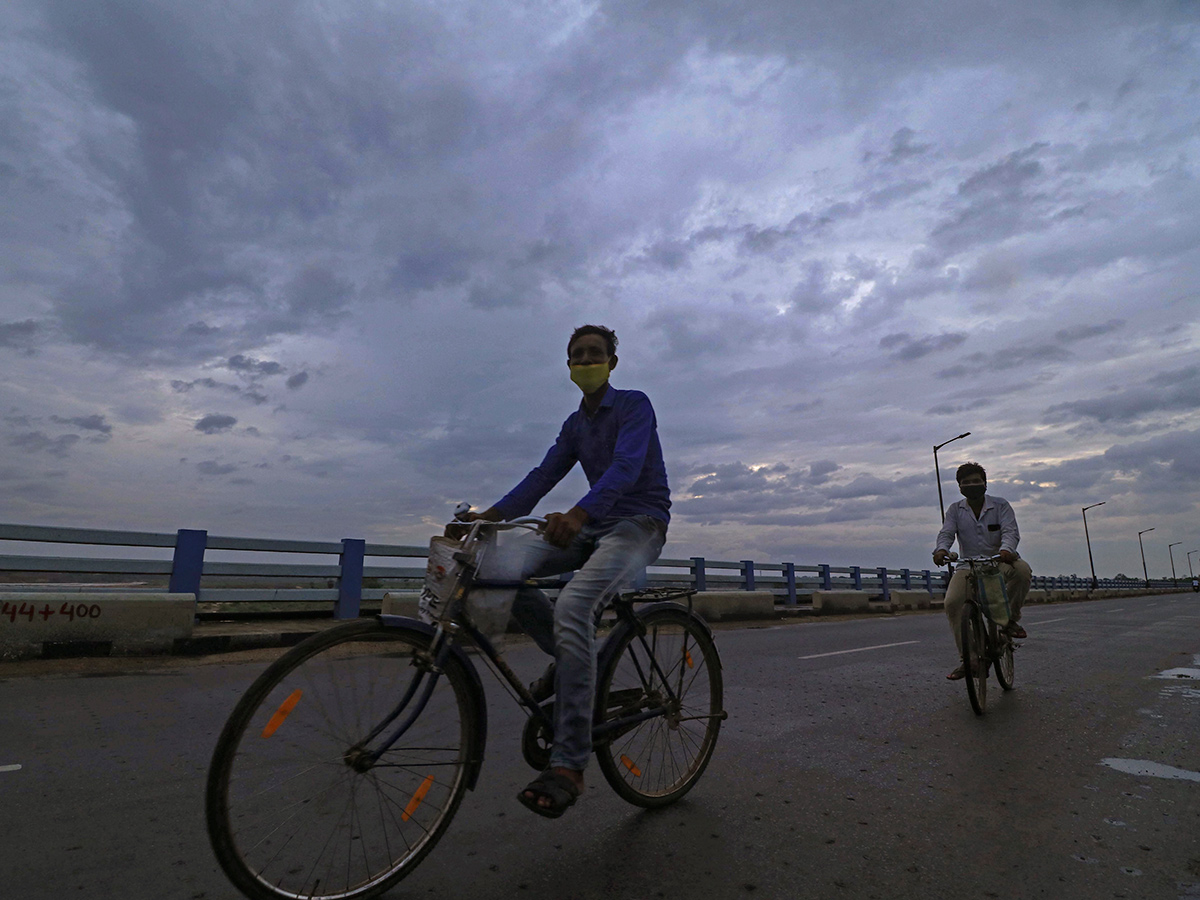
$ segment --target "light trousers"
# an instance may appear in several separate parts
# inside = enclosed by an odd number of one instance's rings
[[[591,737],[596,677],[595,627],[599,611],[616,593],[627,588],[642,569],[657,559],[666,538],[666,523],[650,516],[641,515],[585,526],[567,548],[554,547],[536,533],[519,534],[498,556],[485,560],[480,573],[483,578],[520,580],[545,577],[570,571],[576,572],[553,604],[542,590],[528,586],[519,588],[511,614],[544,652],[555,656],[555,736],[549,765],[583,771],[593,750]]]
[[[1032,576],[1031,567],[1022,559],[1018,558],[1013,564],[1000,562],[999,568],[1004,581],[1011,613],[1011,621],[1018,621],[1031,584]],[[967,597],[969,567],[964,565],[956,568],[946,591],[944,605],[944,609],[954,636],[955,642],[961,656],[961,619],[962,609]]]

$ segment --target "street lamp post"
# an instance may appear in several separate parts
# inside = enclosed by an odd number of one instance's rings
[[[1178,542],[1170,543],[1168,547],[1171,560],[1172,578],[1173,586],[1177,587],[1177,582],[1173,559],[1172,547],[1183,543],[1182,541]]]
[[[1195,573],[1192,567],[1191,556],[1194,553],[1200,553],[1200,550],[1194,550],[1187,553],[1187,558],[1189,566],[1189,577],[1195,577]]]
[[[1092,576],[1091,589],[1096,590],[1098,585],[1094,565],[1092,553],[1090,546],[1090,538],[1088,531],[1086,517],[1086,510],[1103,505],[1107,502],[1103,501],[1081,508],[1085,530],[1085,538],[1087,545]]]
[[[937,454],[938,450],[950,443],[970,435],[970,431],[959,435],[933,447],[935,463],[935,475],[937,482],[939,498],[939,502],[942,518],[944,521],[945,515],[944,505]]]
[[[1144,547],[1141,536],[1146,533],[1148,533],[1156,529],[1154,527],[1138,532],[1139,548],[1140,546],[1143,565],[1144,579],[1145,587],[1148,588],[1149,586],[1148,574],[1145,561],[1144,552]]]

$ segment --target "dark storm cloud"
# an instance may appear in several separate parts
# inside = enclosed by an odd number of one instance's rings
[[[886,164],[895,164],[903,162],[913,157],[922,155],[930,148],[931,144],[920,144],[914,143],[915,131],[906,126],[897,130],[892,137],[890,151],[883,161]]]
[[[791,470],[784,464],[778,464],[768,467],[751,468],[739,462],[716,466],[713,473],[704,475],[692,482],[689,492],[695,495],[724,494],[746,491],[761,491],[769,487],[786,484],[790,479],[780,478]]]
[[[1102,423],[1112,422],[1123,423],[1133,422],[1158,412],[1186,412],[1200,409],[1200,366],[1191,366],[1158,374],[1136,386],[1116,389],[1107,394],[1091,398],[1052,405],[1044,411],[1043,420],[1048,423],[1064,423],[1087,419]]]
[[[911,180],[901,182],[869,192],[864,199],[867,206],[872,210],[877,212],[930,188],[933,182],[927,180]]]
[[[1200,443],[1200,430],[1176,431],[1132,444],[1115,446],[1104,452],[1105,459],[1122,471],[1152,472],[1169,489],[1178,490],[1186,483],[1194,481],[1200,474],[1200,454],[1196,451]]]
[[[1070,497],[1072,502],[1084,492],[1090,491],[1102,498],[1123,495],[1180,494],[1182,488],[1200,476],[1200,455],[1194,451],[1200,438],[1200,430],[1184,430],[1172,432],[1134,443],[1114,445],[1102,453],[1090,455],[1047,466],[1034,466],[1022,471],[1019,477],[1033,483],[1025,489],[1030,493],[1044,497],[1063,496]]]
[[[291,390],[297,390],[307,383],[310,377],[308,371],[302,371],[288,377],[285,383],[287,388]]]
[[[873,277],[874,273],[868,265],[851,261],[847,268],[851,270],[852,275],[835,277],[824,260],[812,260],[804,264],[805,275],[792,289],[788,297],[793,309],[800,313],[822,314],[831,312],[840,304],[852,296],[860,281]]]
[[[1122,329],[1126,322],[1122,319],[1112,319],[1102,324],[1092,325],[1081,325],[1055,331],[1055,338],[1064,344],[1071,343],[1111,333]]]
[[[50,417],[51,421],[61,424],[69,424],[85,430],[94,431],[107,435],[112,433],[112,426],[106,422],[105,416],[98,414],[69,418],[65,418],[54,415]]]
[[[221,464],[214,461],[203,461],[196,464],[196,468],[202,475],[216,476],[225,475],[237,471],[237,466],[230,464]]]
[[[862,473],[846,483],[827,483],[796,472],[786,466],[755,469],[736,463],[712,467],[711,473],[695,481],[689,491],[697,496],[676,501],[672,509],[683,519],[705,523],[740,522],[744,524],[797,526],[839,523],[871,518],[884,509],[903,509],[921,505],[928,502],[929,477],[923,474],[889,479]],[[813,465],[826,468],[827,461]]]
[[[1121,330],[1126,325],[1123,319],[1112,319],[1104,323],[1095,325],[1082,325],[1056,330],[1053,335],[1054,341],[1024,342],[1012,345],[990,352],[977,351],[963,357],[969,365],[960,364],[937,371],[935,376],[942,379],[957,379],[972,372],[983,373],[1042,365],[1060,364],[1075,359],[1075,355],[1068,346]],[[1063,404],[1046,411],[1047,415],[1056,416],[1072,408],[1072,404]]]
[[[173,380],[170,383],[173,391],[177,393],[189,393],[198,387],[233,394],[256,405],[261,405],[270,399],[253,385],[245,388],[239,385],[218,381],[209,377],[205,377],[191,381]],[[257,371],[254,367],[250,365],[249,369],[253,377],[263,373]],[[269,363],[271,367],[277,366],[277,363]],[[279,374],[273,371],[266,374]]]
[[[977,244],[998,242],[1019,233],[1045,227],[1044,214],[1039,211],[1045,199],[1033,189],[1045,171],[1041,162],[1033,157],[1045,149],[1045,143],[1036,143],[1026,148],[1009,154],[1000,161],[975,172],[959,185],[958,196],[966,202],[952,217],[934,227],[930,235],[931,242],[944,252],[957,253]]]
[[[645,328],[665,343],[667,359],[676,360],[719,360],[724,353],[756,346],[778,334],[778,311],[764,301],[735,296],[730,306],[705,308],[699,305],[678,307],[660,306],[645,317]]]
[[[964,413],[968,413],[996,405],[992,398],[982,397],[963,403],[945,403],[936,405],[926,410],[925,415],[958,415]]]
[[[842,468],[835,462],[831,460],[820,460],[811,464],[806,479],[809,483],[816,485],[823,484],[828,481],[831,475]]]
[[[229,358],[226,363],[226,367],[233,371],[256,376],[269,376],[281,374],[285,371],[279,362],[258,360],[240,354]]]
[[[915,338],[906,332],[888,335],[880,339],[879,345],[882,349],[887,350],[892,358],[908,361],[918,359],[932,353],[952,349],[961,345],[967,338],[967,334],[960,332],[931,335]]]
[[[235,417],[221,414],[210,414],[201,418],[195,423],[194,429],[206,434],[214,434],[224,432],[230,430],[238,421]]]
[[[32,354],[35,341],[42,329],[41,324],[32,319],[16,322],[0,323],[0,349],[5,347]]]
[[[65,457],[73,446],[81,439],[77,434],[67,434],[52,438],[42,432],[38,431],[14,435],[9,438],[9,445],[20,450],[33,453],[42,452],[58,457]]]
[[[806,473],[780,463],[756,468],[739,463],[712,465],[705,474],[693,480],[685,491],[693,496],[675,503],[680,516],[709,523],[733,519],[762,524],[773,523],[772,514],[785,516],[776,523],[798,524],[792,517],[799,516],[810,522],[848,521],[870,516],[872,508],[900,508],[921,502],[928,490],[928,477],[923,474],[890,479],[862,473],[847,482],[832,483],[829,477],[842,468],[832,460],[820,460],[809,465]]]

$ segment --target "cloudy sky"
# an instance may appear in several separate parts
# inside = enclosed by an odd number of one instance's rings
[[[948,502],[957,497],[952,468],[969,457],[989,468],[991,489],[1016,506],[1025,556],[1040,574],[1088,572],[1080,507],[1106,501],[1087,515],[1099,575],[1140,573],[1139,529],[1152,575],[1169,574],[1168,542],[1181,570],[1200,543],[1200,26],[1200,8],[1187,2],[1009,0],[580,2],[573,0],[230,2],[155,0],[10,0],[0,8],[0,522],[164,531],[203,527],[213,534],[423,543],[461,498],[487,506],[536,463],[579,398],[565,367],[565,337],[584,321],[611,325],[622,342],[614,385],[647,391],[656,408],[675,501],[667,556],[927,567],[939,516],[931,446],[970,430],[940,453]],[[576,471],[541,509],[568,508],[587,488]]]

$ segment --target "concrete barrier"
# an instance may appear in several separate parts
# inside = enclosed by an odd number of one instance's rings
[[[92,655],[106,656],[171,652],[177,640],[192,637],[196,599],[192,593],[171,593],[48,591],[0,592],[0,659]]]
[[[706,591],[695,594],[692,599],[694,610],[708,621],[775,618],[775,604],[774,595],[769,591]]]
[[[813,593],[812,605],[815,613],[831,614],[870,612],[870,596],[868,592],[859,590],[825,591],[816,589]]]
[[[417,619],[418,613],[418,604],[420,592],[416,591],[404,591],[402,592],[389,592],[384,594],[381,606],[381,614],[404,616]]]
[[[931,608],[932,595],[926,590],[904,589],[894,589],[889,592],[894,609],[914,610]]]

